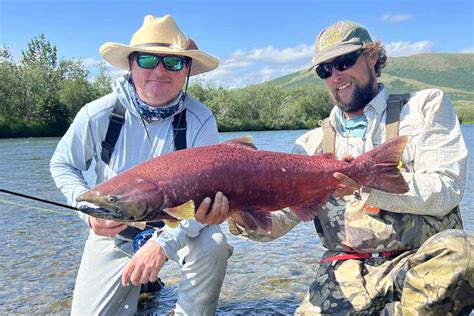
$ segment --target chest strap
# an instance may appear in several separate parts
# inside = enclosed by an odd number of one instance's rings
[[[400,113],[402,108],[409,100],[411,95],[408,93],[404,94],[390,94],[387,101],[386,118],[386,137],[385,141],[395,137],[399,135],[399,129]],[[335,153],[335,142],[336,134],[333,128],[330,123],[329,118],[326,118],[320,123],[323,131],[322,148],[323,153]]]
[[[105,139],[102,143],[101,159],[108,165],[110,162],[110,160],[123,125],[125,121],[125,117],[126,109],[117,98],[115,106],[109,117],[109,123]]]
[[[387,101],[386,120],[386,137],[385,141],[386,141],[399,135],[399,129],[400,113],[403,107],[409,100],[411,96],[408,92],[407,94],[390,94]]]
[[[105,139],[102,143],[101,159],[108,165],[109,165],[111,157],[125,120],[126,109],[117,98],[115,106],[109,117],[109,123]],[[172,125],[173,125],[174,146],[176,151],[187,148],[186,140],[186,132],[187,128],[186,117],[186,108],[183,111],[176,115],[174,117]]]
[[[176,115],[174,117],[172,125],[173,125],[175,151],[181,150],[187,148],[186,139],[187,122],[186,119],[186,109],[183,110],[183,111]]]

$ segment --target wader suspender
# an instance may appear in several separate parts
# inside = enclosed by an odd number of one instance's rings
[[[102,143],[101,159],[108,165],[110,160],[123,125],[125,121],[125,117],[126,109],[117,98],[115,106],[111,114],[108,128],[105,139]],[[186,149],[186,131],[187,127],[186,118],[186,109],[174,116],[173,125],[173,130],[175,150]]]
[[[125,117],[126,109],[117,98],[115,106],[112,112],[109,117],[109,123],[108,128],[105,139],[102,143],[101,159],[109,166],[111,156],[113,152],[120,133],[123,125],[125,121]]]
[[[399,129],[399,125],[400,113],[403,105],[407,103],[411,96],[408,92],[407,94],[390,94],[387,101],[386,124],[386,140],[390,139],[394,137],[398,136]],[[329,118],[327,118],[322,121],[323,136],[322,143],[322,149],[323,153],[335,153],[335,132],[329,122]]]
[[[125,121],[125,117],[126,109],[117,98],[115,106],[110,115],[110,119],[108,128],[105,139],[102,143],[101,159],[108,165],[110,160],[123,125]],[[173,124],[174,146],[176,150],[186,149],[186,130],[187,126],[186,119],[186,109],[174,116]],[[127,239],[134,240],[135,236],[143,230],[130,226],[129,226],[119,234]],[[147,225],[161,228],[165,224],[161,221],[147,223]]]

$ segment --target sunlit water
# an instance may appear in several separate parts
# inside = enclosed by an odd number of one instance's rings
[[[74,282],[88,230],[74,212],[68,214],[52,213],[7,203],[5,201],[69,213],[64,209],[0,193],[0,314],[41,314],[50,313],[64,315],[69,314]],[[296,226],[293,231],[278,240],[268,243],[249,242],[232,236],[224,223],[223,228],[234,248],[234,253],[230,260],[218,307],[218,315],[259,315],[263,314],[280,315],[293,314],[313,278],[313,267],[323,250],[311,223]],[[51,180],[48,164],[59,138],[32,138],[28,139],[0,139],[0,188],[24,193],[64,203],[64,198]],[[140,300],[139,315],[145,315],[153,311],[157,314],[164,314],[173,309],[176,298],[175,292],[179,279],[179,270],[177,265],[170,261],[159,275],[167,285],[152,298]],[[244,135],[252,135],[259,149],[290,152],[295,139],[305,131],[269,131],[265,132],[221,133],[221,141]],[[471,159],[467,190],[461,205],[466,230],[474,233],[474,214],[468,211],[474,209],[474,159]],[[474,146],[474,125],[462,126],[466,142],[471,153]],[[90,173],[86,176],[91,182],[93,178]]]

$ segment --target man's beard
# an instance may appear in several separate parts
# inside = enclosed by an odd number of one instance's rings
[[[332,96],[336,103],[339,108],[343,111],[349,113],[353,113],[363,109],[376,95],[373,91],[375,77],[373,73],[369,71],[369,80],[364,86],[360,86],[356,81],[354,84],[355,85],[351,100],[347,102],[343,102],[336,91]]]

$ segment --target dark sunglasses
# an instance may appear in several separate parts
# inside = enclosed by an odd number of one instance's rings
[[[350,68],[355,64],[362,53],[362,50],[360,50],[344,55],[340,56],[336,58],[332,61],[327,63],[323,63],[317,66],[315,70],[318,76],[322,79],[326,79],[332,76],[332,69],[333,67],[341,72],[346,70]]]
[[[136,57],[137,63],[140,68],[149,69],[155,69],[159,64],[162,61],[165,69],[169,71],[179,71],[183,69],[184,65],[188,63],[188,59],[184,57],[178,56],[158,56],[150,54],[137,54]]]

